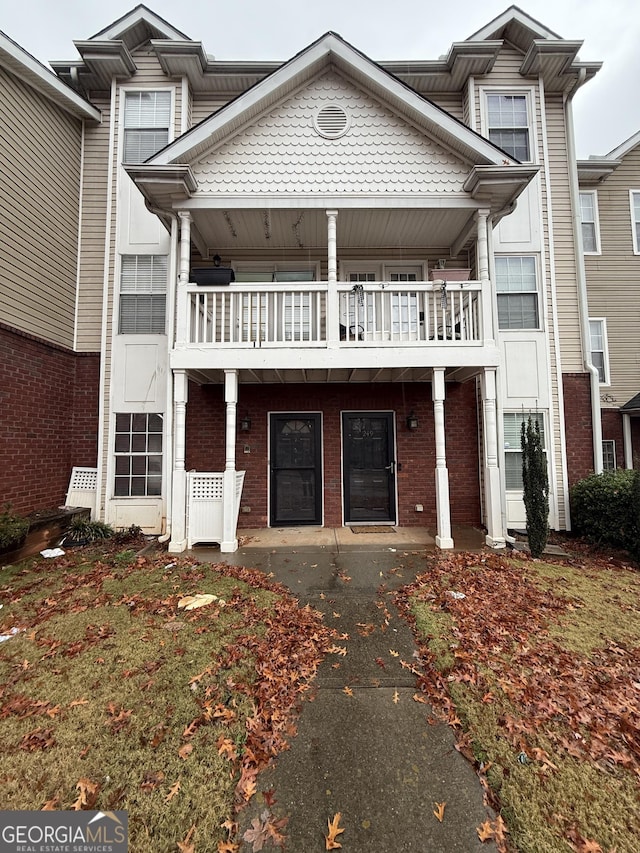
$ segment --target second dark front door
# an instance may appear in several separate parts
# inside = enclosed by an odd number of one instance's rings
[[[343,417],[344,523],[395,523],[396,519],[393,414],[389,412],[374,413],[368,412],[344,412]]]
[[[271,444],[270,449],[270,522],[272,526],[322,524],[321,420],[319,414],[289,413],[271,414],[270,421]]]

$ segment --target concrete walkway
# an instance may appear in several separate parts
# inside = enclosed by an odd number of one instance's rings
[[[286,852],[312,853],[324,851],[327,821],[340,811],[345,832],[338,837],[344,853],[471,853],[496,849],[479,841],[475,829],[491,815],[482,800],[482,789],[472,767],[456,752],[450,727],[433,720],[428,706],[414,701],[415,679],[399,662],[413,660],[413,635],[392,604],[393,590],[411,581],[425,566],[425,556],[434,542],[422,529],[406,528],[383,534],[354,534],[347,530],[297,528],[249,532],[237,554],[223,555],[215,549],[195,549],[197,558],[260,568],[290,588],[303,604],[309,603],[324,614],[327,623],[349,637],[336,642],[347,654],[330,654],[319,668],[314,701],[305,701],[292,747],[259,777],[259,792],[241,815],[240,836],[266,807],[260,792],[273,789],[276,801],[270,811],[276,818],[288,816]],[[481,549],[484,536],[475,530],[454,530],[457,542],[465,541],[466,549]],[[432,814],[436,803],[446,803],[442,824]],[[240,851],[248,853],[252,846],[243,841]]]

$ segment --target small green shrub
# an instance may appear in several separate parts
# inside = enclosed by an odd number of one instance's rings
[[[606,544],[631,550],[638,536],[638,527],[634,512],[633,490],[636,474],[633,470],[620,469],[591,475],[575,484],[571,489],[571,504],[572,526],[576,532],[593,542],[599,544]],[[640,502],[640,483],[638,487],[638,498]]]
[[[0,515],[0,549],[7,549],[19,546],[25,538],[28,532],[30,523],[28,519],[17,515],[11,512],[11,505],[7,504],[4,511]]]
[[[109,525],[99,521],[92,521],[84,517],[77,517],[70,523],[67,539],[68,544],[81,543],[89,543],[110,538],[114,533],[113,528]]]

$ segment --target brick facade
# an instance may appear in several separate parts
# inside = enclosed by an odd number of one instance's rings
[[[341,411],[394,411],[396,423],[397,461],[402,467],[397,473],[398,521],[403,526],[435,525],[435,445],[433,411],[430,383],[408,385],[382,384],[360,385],[240,385],[237,411],[238,421],[247,414],[251,419],[251,431],[237,433],[236,462],[238,470],[247,470],[241,505],[252,509],[250,513],[240,512],[239,527],[260,527],[268,525],[268,412],[321,412],[323,416],[324,523],[328,526],[342,525]],[[480,510],[477,408],[474,383],[446,385],[445,413],[452,521],[458,523],[480,523]],[[187,411],[187,470],[220,471],[224,469],[225,410],[222,387],[190,384]],[[419,428],[414,433],[406,428],[406,415],[413,410],[419,421]],[[415,504],[424,505],[424,513],[415,512]]]
[[[3,506],[9,501],[14,510],[22,514],[58,506],[63,504],[72,467],[76,465],[96,466],[98,412],[99,354],[79,354],[0,325],[0,500]]]
[[[593,453],[593,435],[591,405],[591,391],[589,374],[585,373],[573,374],[563,373],[564,409],[566,431],[568,481],[570,485],[594,472]]]

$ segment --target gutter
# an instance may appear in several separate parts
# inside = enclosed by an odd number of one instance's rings
[[[602,455],[602,433],[600,399],[600,384],[598,371],[591,359],[591,351],[587,287],[584,260],[579,202],[579,190],[572,108],[572,98],[586,79],[586,68],[580,68],[576,84],[565,98],[565,124],[567,132],[567,144],[569,164],[569,178],[573,225],[579,310],[584,364],[590,375],[594,470],[596,474],[602,473],[603,468]]]

